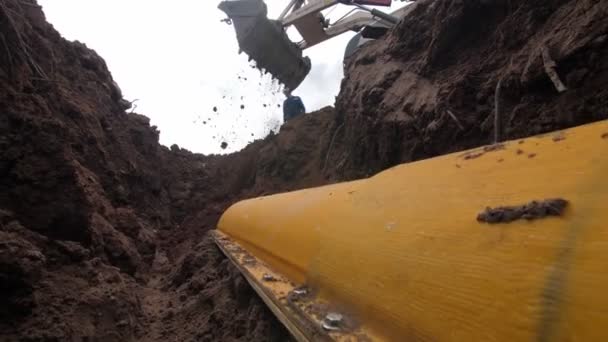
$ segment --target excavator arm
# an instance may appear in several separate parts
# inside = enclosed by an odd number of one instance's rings
[[[398,22],[398,17],[393,15],[387,14],[377,10],[364,7],[359,3],[347,3],[357,7],[351,13],[335,23],[331,23],[325,19],[319,11],[315,12],[307,11],[301,14],[296,12],[287,17],[283,21],[284,25],[293,25],[298,31],[304,40],[297,44],[302,49],[306,49],[330,39],[348,31],[358,31],[362,28],[373,23],[387,27],[391,27]],[[330,1],[332,6],[338,3],[346,3],[343,1]],[[319,5],[315,8],[328,8]]]
[[[226,0],[220,3],[219,8],[227,14],[230,22],[234,24],[240,49],[249,55],[250,59],[255,60],[257,67],[271,74],[290,89],[296,89],[304,79],[310,70],[311,65],[308,57],[303,56],[302,50],[313,46],[351,30],[358,30],[373,23],[390,27],[398,22],[398,16],[384,13],[376,9],[366,7],[366,5],[381,6],[390,6],[392,0],[291,0],[276,21],[267,18],[267,7],[263,0]],[[324,18],[322,11],[340,3],[355,6],[354,11],[333,24]],[[303,40],[297,44],[291,41],[285,31],[288,26],[294,26],[302,36]]]

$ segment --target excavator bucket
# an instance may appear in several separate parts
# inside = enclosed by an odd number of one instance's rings
[[[226,13],[233,24],[235,29],[240,49],[256,62],[257,67],[270,73],[282,83],[293,90],[299,86],[310,70],[311,66],[310,59],[302,56],[302,50],[294,43],[290,41],[280,22],[267,19],[267,5],[261,0],[239,0],[227,1],[220,2],[219,9]]]
[[[608,341],[608,271],[608,209],[608,120],[584,126],[397,166],[367,179],[247,200],[235,204],[224,213],[214,234],[217,244],[242,273],[276,315],[299,341],[532,341]]]

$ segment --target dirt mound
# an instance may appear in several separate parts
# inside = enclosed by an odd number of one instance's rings
[[[65,41],[46,21],[39,6],[33,1],[7,0],[0,3],[0,229],[0,340],[14,341],[98,340],[109,341],[145,341],[286,340],[287,333],[208,238],[223,210],[239,199],[366,176],[393,165],[492,142],[494,131],[494,108],[497,98],[503,137],[514,138],[606,118],[608,72],[608,3],[589,0],[419,1],[411,7],[408,17],[382,39],[361,48],[346,65],[346,75],[336,107],[300,117],[284,125],[279,133],[255,142],[242,151],[226,156],[202,156],[174,146],[170,149],[158,145],[158,130],[143,116],[124,112],[130,107],[99,56],[82,43]],[[542,55],[555,61],[555,71],[569,90],[559,93],[545,71]]]

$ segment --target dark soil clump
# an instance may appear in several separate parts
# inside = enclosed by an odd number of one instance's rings
[[[520,219],[531,220],[540,219],[551,216],[561,216],[568,205],[568,201],[561,199],[549,199],[542,201],[533,201],[527,204],[519,206],[509,206],[494,208],[486,208],[486,210],[478,215],[477,220],[481,222],[490,223],[509,223]]]

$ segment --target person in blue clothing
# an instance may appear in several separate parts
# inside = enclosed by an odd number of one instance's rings
[[[300,97],[292,95],[290,88],[285,88],[284,93],[286,98],[283,104],[284,122],[286,122],[300,115],[305,113],[306,111],[305,107]]]

